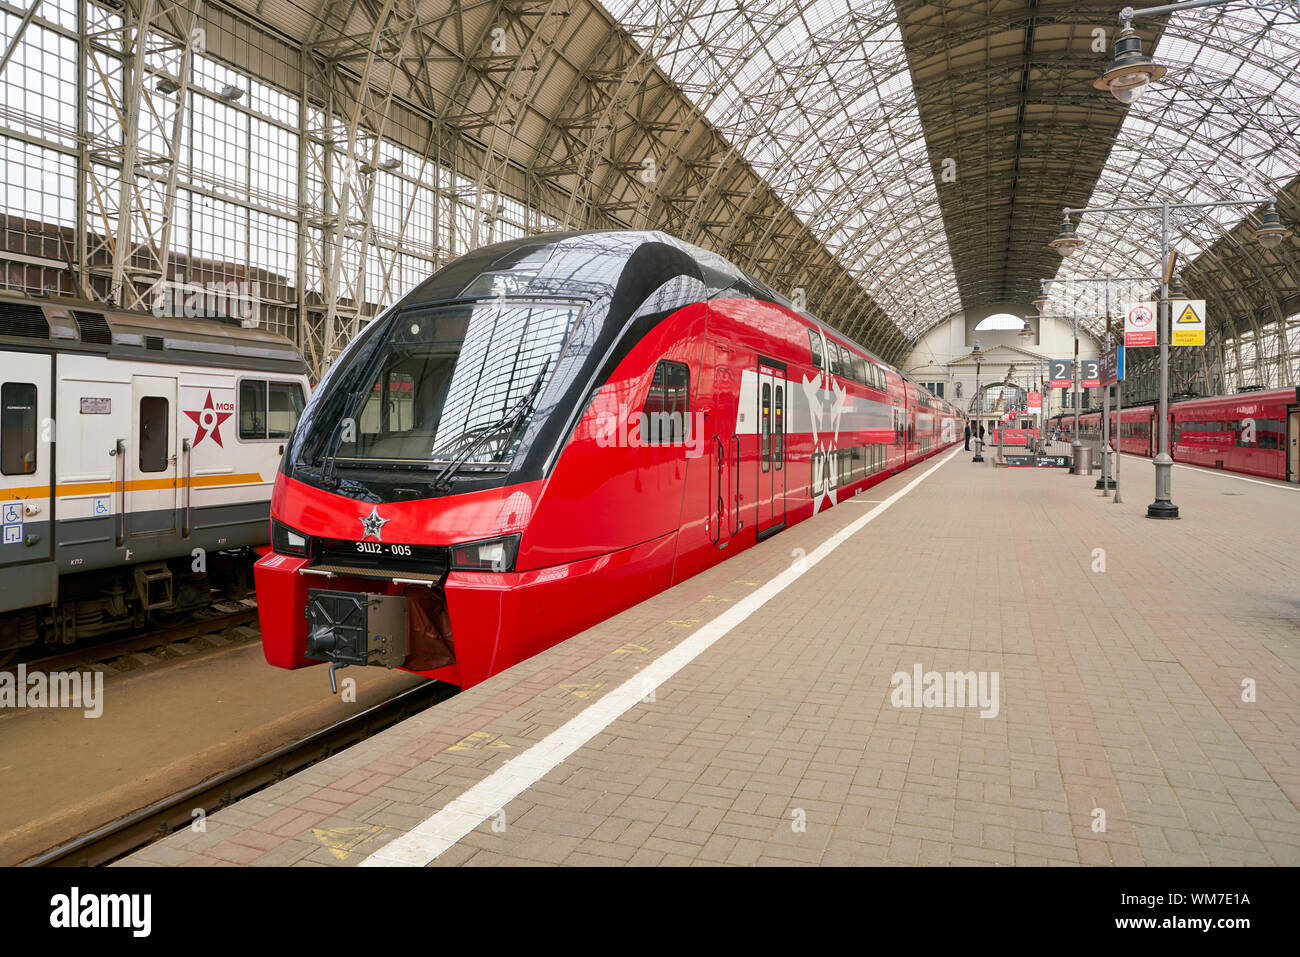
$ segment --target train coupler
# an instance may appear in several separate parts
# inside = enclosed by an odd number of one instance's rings
[[[349,665],[373,665],[390,668],[400,666],[408,656],[407,602],[406,597],[310,588],[305,612],[308,625],[305,657],[330,663],[329,673],[332,691],[337,694],[336,671]]]

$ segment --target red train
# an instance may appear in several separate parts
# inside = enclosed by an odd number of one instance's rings
[[[1247,392],[1232,396],[1182,400],[1169,405],[1171,457],[1177,462],[1293,482],[1300,481],[1300,411],[1300,386],[1281,389]],[[1118,435],[1120,451],[1150,457],[1158,450],[1158,407],[1148,404],[1124,409]],[[1101,413],[1094,411],[1080,416],[1079,427],[1081,441],[1100,448]],[[1073,414],[1055,416],[1050,422],[1066,440],[1072,438]],[[1113,448],[1116,440],[1116,414],[1110,413]]]
[[[271,664],[292,669],[328,660],[333,670],[352,663],[397,666],[466,688],[940,451],[960,438],[962,414],[729,262],[658,232],[597,232],[534,237],[485,247],[444,267],[365,328],[325,375],[300,421],[281,464],[271,505],[273,550],[255,568],[265,655]]]

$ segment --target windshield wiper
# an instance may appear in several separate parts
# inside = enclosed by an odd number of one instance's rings
[[[515,407],[498,421],[482,430],[477,438],[467,446],[441,469],[433,479],[432,486],[436,491],[446,491],[450,489],[450,484],[447,478],[464,464],[473,453],[490,437],[504,432],[508,435],[513,433],[529,410],[540,391],[551,360],[548,357],[531,388]]]

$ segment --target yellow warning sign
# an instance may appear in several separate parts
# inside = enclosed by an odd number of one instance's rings
[[[367,826],[345,826],[329,828],[311,828],[317,840],[327,848],[335,858],[341,861],[346,859],[353,850],[369,841],[384,830],[383,826],[377,825]]]
[[[628,643],[612,651],[612,654],[640,654],[649,653],[651,649],[635,643]]]
[[[477,731],[462,739],[447,749],[449,751],[467,751],[489,749],[510,749],[510,745],[485,731]]]
[[[584,699],[588,698],[604,685],[603,681],[596,683],[581,683],[561,684],[557,686],[561,689],[574,696]]]
[[[1175,346],[1203,346],[1205,342],[1205,300],[1186,300],[1184,301],[1174,301],[1171,305],[1175,317],[1172,324],[1171,344]]]

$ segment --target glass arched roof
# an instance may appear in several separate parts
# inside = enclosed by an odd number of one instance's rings
[[[1148,38],[1159,36],[1153,56],[1171,67],[1167,77],[1127,110],[1090,85],[1110,60],[1119,7],[1046,13],[1033,6],[899,0],[761,0],[724,6],[704,0],[605,0],[606,7],[873,297],[910,339],[964,308],[1031,298],[1039,280],[1155,273],[1158,216],[1085,217],[1080,233],[1094,240],[1086,251],[1063,263],[1043,251],[1064,206],[1134,204],[1169,196],[1192,202],[1280,193],[1300,172],[1296,63],[1300,61],[1300,31],[1292,3],[1261,10],[1244,4],[1180,12],[1164,21],[1139,21]],[[1171,228],[1184,263],[1218,244],[1241,242],[1229,234],[1249,208],[1177,211]],[[1065,301],[1066,284],[1057,284],[1048,313],[1079,313],[1094,332],[1101,326],[1103,287],[1083,283]],[[949,154],[984,176],[947,187],[941,164]],[[1132,289],[1115,286],[1117,300],[1148,292],[1144,280]],[[1092,31],[1106,29],[1107,48],[1097,51]]]
[[[841,260],[904,333],[912,337],[960,309],[960,299],[893,0],[819,0],[722,5],[715,2],[676,3],[671,0],[606,0],[605,6],[621,22],[833,254]],[[681,23],[680,31],[658,29],[665,16]]]

